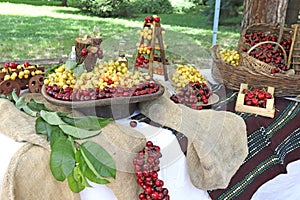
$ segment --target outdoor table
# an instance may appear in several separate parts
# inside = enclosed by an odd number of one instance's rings
[[[299,195],[300,183],[298,179],[300,172],[300,113],[300,103],[282,98],[276,98],[275,104],[277,108],[274,119],[243,113],[236,113],[244,119],[247,125],[247,131],[249,155],[234,176],[226,189],[207,191],[195,188],[190,181],[186,165],[186,160],[178,142],[170,130],[155,127],[143,122],[139,123],[136,128],[146,136],[161,146],[171,145],[173,153],[178,156],[176,162],[161,171],[159,175],[165,182],[166,187],[169,189],[171,198],[180,200],[185,199],[197,200],[234,198],[239,199],[277,199],[283,199],[283,197],[289,197],[286,199],[300,199]],[[1,182],[11,157],[23,144],[14,141],[2,134],[0,129],[0,151],[6,153],[1,153],[0,177]],[[221,97],[219,102],[211,107],[211,109],[234,112],[234,106],[237,92],[225,88],[221,85],[213,85],[213,89],[217,93],[223,89],[226,91],[226,96]],[[83,190],[80,194],[82,200],[88,200],[99,199],[108,200],[115,199],[113,192],[104,185],[92,185],[95,187]],[[118,120],[116,122],[125,125],[129,125],[129,118]],[[150,128],[153,129],[155,134],[151,135],[147,135],[147,131],[142,131]]]

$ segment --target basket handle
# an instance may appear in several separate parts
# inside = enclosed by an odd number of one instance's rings
[[[265,41],[258,43],[251,47],[247,52],[248,55],[251,51],[252,51],[259,46],[263,44],[265,44],[269,43],[274,44],[281,48],[281,50],[282,50],[285,62],[286,65],[287,63],[287,55],[285,50],[279,43],[272,41]]]

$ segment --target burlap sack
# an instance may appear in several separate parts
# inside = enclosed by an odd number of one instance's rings
[[[144,102],[139,105],[141,112],[150,118],[154,121],[166,126],[170,127],[182,133],[188,137],[187,163],[192,183],[199,189],[210,190],[215,189],[224,188],[228,185],[231,178],[238,169],[248,154],[246,128],[244,120],[233,113],[224,111],[204,110],[199,111],[191,109],[185,106],[173,103],[170,99],[170,94],[167,91],[163,96],[151,102]]]
[[[53,177],[50,171],[49,164],[49,151],[39,146],[30,143],[26,143],[21,147],[11,160],[3,182],[1,193],[1,200],[69,200],[80,200],[80,195],[69,190],[67,181],[63,182],[56,181]]]
[[[145,145],[146,141],[145,137],[140,133],[131,128],[112,122],[102,129],[102,133],[96,137],[90,138],[99,144],[107,150],[112,156],[115,161],[117,169],[117,174],[116,179],[110,179],[111,183],[107,185],[114,193],[118,200],[132,200],[139,199],[138,195],[142,190],[140,186],[136,182],[137,179],[134,171],[133,160],[137,155],[137,152],[143,149]]]
[[[34,128],[35,122],[34,118],[20,111],[10,102],[4,99],[0,99],[0,110],[4,112],[0,116],[0,131],[17,141],[23,141],[27,144],[15,155],[10,164],[6,173],[1,193],[1,199],[16,200],[32,200],[80,199],[79,195],[71,192],[66,181],[62,183],[54,179],[49,168],[50,146],[43,135],[37,135]],[[131,200],[138,199],[138,195],[141,190],[136,183],[136,178],[133,172],[133,166],[132,161],[138,151],[142,149],[146,142],[145,137],[133,129],[113,122],[101,130],[101,134],[91,139],[103,146],[112,156],[116,163],[117,169],[117,175],[116,179],[112,179],[110,184],[105,185],[112,190],[117,198],[121,200]],[[72,112],[77,117],[80,113],[61,107],[56,106],[49,104],[40,94],[25,94],[27,100],[33,98],[40,102],[45,103],[48,108],[58,111]],[[37,189],[45,186],[45,189]],[[56,187],[60,188],[58,191]]]

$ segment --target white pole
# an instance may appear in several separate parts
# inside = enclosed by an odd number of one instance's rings
[[[217,34],[218,30],[219,18],[220,8],[221,0],[216,0],[215,3],[214,21],[213,24],[213,30],[212,45],[215,45],[217,40]],[[213,65],[213,61],[211,58],[210,68],[212,71]]]
[[[216,0],[215,3],[214,21],[213,26],[213,32],[212,45],[215,45],[217,40],[217,36],[218,28],[219,20],[220,8],[221,0]]]

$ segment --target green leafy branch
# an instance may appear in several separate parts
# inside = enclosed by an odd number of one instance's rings
[[[113,119],[109,118],[100,118],[95,116],[73,117],[69,117],[67,113],[56,112],[47,108],[44,104],[37,102],[33,99],[26,103],[24,95],[20,97],[13,91],[9,96],[1,95],[0,98],[6,98],[13,102],[17,108],[34,117],[37,117],[35,125],[35,129],[37,134],[45,135],[50,143],[51,150],[50,159],[50,169],[55,179],[59,181],[64,181],[67,179],[70,189],[74,192],[80,192],[86,187],[91,187],[88,181],[94,182],[100,184],[106,184],[110,182],[107,178],[116,178],[116,168],[115,163],[110,154],[106,150],[96,143],[91,141],[85,141],[79,144],[78,140],[88,139],[101,133],[101,129],[109,123]]]

